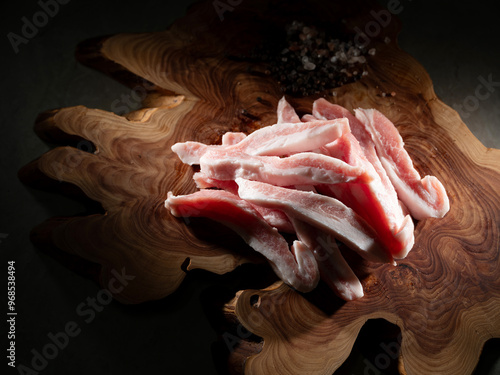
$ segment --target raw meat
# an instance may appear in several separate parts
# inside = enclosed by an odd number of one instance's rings
[[[190,165],[199,164],[201,156],[209,149],[224,149],[232,151],[238,151],[253,155],[280,156],[312,150],[336,139],[345,133],[350,131],[348,121],[344,119],[324,121],[321,120],[304,123],[283,123],[265,127],[255,131],[237,143],[229,146],[221,145],[206,145],[202,143],[189,141],[175,144],[170,148],[178,155],[182,162]]]
[[[241,132],[226,132],[222,137],[222,145],[225,146],[233,145],[238,143],[248,136],[245,133]]]
[[[324,150],[333,156],[338,157],[350,164],[360,165],[372,176],[372,180],[366,183],[351,182],[340,184],[334,184],[318,187],[320,192],[335,197],[351,208],[366,220],[375,230],[381,243],[391,252],[394,258],[401,259],[405,257],[414,245],[414,226],[411,217],[403,214],[403,210],[397,198],[396,192],[385,188],[380,177],[373,166],[366,158],[358,142],[350,132],[336,141],[325,146]]]
[[[334,238],[310,225],[300,220],[293,219],[293,225],[299,240],[311,249],[318,264],[321,279],[341,298],[348,301],[360,298],[364,295],[362,286],[358,278],[343,257]]]
[[[198,142],[190,141],[185,142],[181,142],[174,144],[171,148],[172,151],[177,154],[180,159],[184,164],[192,165],[199,164],[200,157],[210,148],[215,147],[219,147],[221,146],[208,145]]]
[[[223,135],[221,145],[207,145],[197,142],[176,143],[172,148],[184,163],[200,165],[200,169],[193,177],[200,191],[189,195],[176,197],[169,193],[165,204],[175,216],[203,216],[222,223],[233,229],[253,248],[265,256],[278,276],[286,283],[301,291],[308,291],[315,287],[319,277],[344,300],[352,300],[363,296],[362,284],[342,255],[336,241],[340,241],[368,261],[396,264],[393,260],[405,258],[414,245],[414,224],[411,215],[418,219],[443,216],[449,209],[449,202],[444,187],[435,176],[427,176],[421,179],[404,147],[404,143],[394,124],[376,110],[357,109],[354,115],[345,108],[322,99],[314,101],[312,114],[303,115],[301,119],[292,106],[282,97],[277,107],[277,124],[259,129],[248,135],[237,132],[229,132]],[[290,246],[280,232],[295,234],[296,238]]]
[[[267,223],[281,232],[290,233],[294,233],[293,227],[287,216],[280,210],[263,207],[249,203],[264,219]],[[235,181],[226,181],[213,179],[207,176],[202,172],[198,172],[194,174],[193,178],[198,188],[203,189],[212,188],[216,188],[225,190],[236,195],[238,194],[238,186]]]
[[[319,119],[335,119],[344,118],[348,120],[351,132],[359,144],[366,159],[372,164],[380,178],[383,186],[390,196],[392,196],[391,201],[397,200],[397,194],[389,179],[385,170],[381,163],[376,151],[374,142],[372,141],[370,133],[365,128],[363,124],[352,114],[346,109],[338,105],[330,103],[324,99],[318,99],[313,104],[313,115]]]
[[[208,177],[220,180],[234,180],[239,177],[247,179],[265,182],[279,186],[333,184],[352,181],[369,182],[371,178],[362,167],[350,165],[337,158],[316,153],[304,152],[282,158],[275,156],[254,156],[241,152],[223,148],[218,150],[214,148],[207,151],[200,159],[200,170]]]
[[[221,190],[201,190],[188,195],[175,196],[169,191],[165,205],[174,216],[206,217],[227,226],[239,234],[249,246],[266,257],[276,274],[285,282],[300,291],[307,292],[315,288],[319,280],[319,273],[317,264],[313,254],[308,248],[297,241],[289,248],[285,239],[275,228],[271,227],[251,205],[237,196],[229,192]]]
[[[445,189],[441,182],[434,176],[426,176],[422,178],[413,166],[413,162],[405,149],[403,140],[393,123],[377,110],[371,109],[356,109],[356,116],[370,134],[376,148],[377,153],[388,176],[396,190],[400,199],[408,208],[412,216],[419,220],[431,217],[442,218],[449,210],[449,200]]]
[[[302,122],[306,122],[318,120],[318,118],[310,114],[305,114],[307,115],[304,115],[301,119]]]
[[[294,108],[286,101],[285,97],[282,97],[279,102],[278,104],[277,111],[277,122],[278,124],[283,123],[297,123],[301,122],[301,121]]]
[[[336,142],[327,145],[324,150],[330,155],[338,157],[350,164],[361,163],[364,167],[374,178],[368,184],[359,184],[353,183],[327,186],[320,189],[322,193],[334,196],[353,209],[365,219],[376,231],[382,243],[386,246],[396,259],[403,259],[412,248],[414,243],[414,225],[411,217],[405,214],[406,208],[401,204],[396,191],[378,157],[371,136],[360,121],[346,109],[340,106],[332,104],[323,99],[317,99],[313,106],[313,113],[320,118],[327,118],[331,119],[343,117],[349,120],[352,133],[344,136]],[[350,147],[344,147],[347,142]]]
[[[392,257],[379,243],[375,231],[358,215],[351,209],[336,199],[319,194],[274,186],[260,182],[246,180],[239,178],[235,180],[239,186],[238,193],[242,199],[265,207],[279,209],[286,213],[288,217],[304,221],[318,228],[344,243],[367,260],[378,262],[393,262]]]

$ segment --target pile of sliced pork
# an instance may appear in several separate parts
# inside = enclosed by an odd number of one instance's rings
[[[207,217],[228,226],[240,235],[251,248],[265,256],[275,272],[284,282],[301,292],[307,292],[315,288],[320,278],[343,299],[352,300],[363,296],[363,288],[358,278],[340,252],[337,243],[341,242],[365,259],[373,262],[394,263],[394,259],[403,259],[414,246],[414,224],[412,219],[439,218],[449,211],[449,201],[442,183],[434,176],[421,177],[414,167],[398,131],[392,122],[375,109],[356,109],[354,115],[344,108],[320,98],[314,102],[311,114],[300,117],[284,98],[278,104],[278,123],[247,134],[232,132],[224,134],[221,145],[208,145],[197,142],[177,143],[171,148],[183,162],[201,168],[193,175],[199,190],[193,194],[174,196],[170,191],[165,204],[173,215]],[[295,239],[291,246],[282,233],[293,233]]]

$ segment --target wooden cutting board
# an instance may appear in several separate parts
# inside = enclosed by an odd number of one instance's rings
[[[286,96],[300,114],[309,113],[314,99],[321,97],[349,108],[377,108],[396,124],[419,173],[438,176],[448,190],[452,210],[443,218],[416,222],[416,243],[410,255],[396,266],[368,264],[347,253],[364,286],[365,297],[353,302],[343,303],[322,285],[309,294],[301,294],[278,282],[265,289],[240,291],[226,307],[226,314],[262,340],[250,341],[245,334],[233,354],[233,371],[248,374],[332,374],[347,357],[360,330],[368,319],[382,318],[400,327],[400,369],[408,374],[471,374],[486,340],[500,336],[500,270],[499,266],[500,222],[500,150],[485,148],[471,133],[456,113],[435,96],[430,78],[421,65],[397,46],[398,20],[391,14],[387,23],[373,15],[381,11],[374,2],[349,1],[303,3],[291,1],[210,1],[194,5],[185,16],[162,33],[120,34],[86,41],[77,48],[78,60],[104,72],[129,86],[133,100],[141,100],[144,108],[121,115],[79,106],[44,112],[38,118],[34,129],[41,138],[60,145],[20,170],[20,179],[29,184],[85,197],[97,203],[95,212],[85,216],[50,219],[33,230],[32,241],[74,266],[95,277],[104,288],[113,277],[113,270],[123,269],[137,278],[114,297],[120,301],[133,304],[161,298],[176,290],[189,270],[199,268],[223,274],[246,262],[263,262],[230,231],[208,221],[173,218],[163,205],[168,191],[181,195],[195,191],[192,168],[182,164],[169,148],[174,142],[192,140],[217,144],[225,131],[250,131],[276,122],[276,104],[284,94],[277,80],[248,54],[268,38],[270,29],[280,29],[293,20],[331,27],[352,35],[358,30],[366,30],[376,54],[367,56],[366,75],[355,82],[309,96]],[[117,111],[129,112],[126,104]]]

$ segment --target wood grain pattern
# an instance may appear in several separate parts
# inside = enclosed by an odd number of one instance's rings
[[[79,60],[101,70],[139,91],[147,93],[143,108],[123,116],[82,107],[66,108],[46,113],[37,120],[36,131],[44,139],[63,144],[87,139],[96,147],[96,153],[70,146],[55,148],[19,172],[23,181],[42,184],[36,173],[77,186],[85,195],[101,204],[104,212],[82,217],[51,219],[34,231],[45,243],[100,265],[98,277],[103,286],[111,278],[111,270],[124,268],[137,279],[115,297],[128,304],[161,298],[177,289],[187,269],[200,268],[219,273],[229,272],[243,262],[258,261],[232,233],[219,226],[195,221],[188,222],[171,217],[162,205],[168,191],[183,195],[196,190],[191,180],[192,170],[173,157],[170,147],[174,142],[189,140],[217,143],[224,131],[249,131],[275,122],[275,108],[282,94],[279,84],[263,70],[262,66],[241,57],[264,39],[267,26],[280,27],[293,19],[339,24],[347,31],[373,20],[370,10],[380,10],[376,4],[361,2],[312,2],[307,12],[294,2],[243,2],[221,20],[210,2],[200,3],[165,32],[119,35],[86,41],[78,49]],[[500,221],[500,150],[486,149],[469,131],[457,114],[436,97],[428,74],[413,58],[398,48],[395,41],[400,25],[395,18],[369,42],[378,52],[367,60],[368,75],[357,82],[311,97],[287,97],[300,114],[310,112],[313,100],[319,95],[348,108],[377,108],[396,124],[419,173],[438,176],[449,192],[451,211],[442,219],[429,219],[416,223],[416,238],[414,250],[396,266],[368,264],[346,252],[363,284],[366,297],[344,304],[322,285],[309,294],[299,294],[279,282],[263,290],[244,290],[226,307],[227,313],[264,341],[260,344],[242,343],[243,352],[234,352],[233,368],[246,374],[332,374],[346,359],[361,328],[368,319],[383,318],[401,327],[401,368],[408,374],[470,374],[487,339],[500,336],[500,271],[499,267]]]
[[[43,228],[51,228],[51,239],[55,247],[101,265],[100,279],[101,285],[108,285],[112,269],[120,270],[124,267],[130,275],[138,275],[132,284],[115,298],[127,303],[135,303],[161,298],[174,291],[185,276],[182,266],[187,270],[200,267],[218,273],[225,273],[246,260],[244,251],[230,253],[227,247],[242,247],[242,242],[234,235],[221,227],[219,232],[224,239],[214,238],[201,224],[188,226],[188,221],[174,219],[165,209],[163,203],[169,190],[187,191],[195,189],[193,183],[187,179],[177,179],[178,174],[190,175],[189,169],[178,165],[170,150],[176,124],[192,106],[191,102],[179,100],[178,106],[159,109],[145,120],[135,121],[108,112],[80,107],[65,108],[40,117],[35,130],[40,134],[53,134],[61,131],[65,134],[76,135],[91,141],[97,150],[94,154],[69,146],[56,148],[45,154],[35,162],[37,169],[50,178],[78,186],[87,197],[100,203],[105,213],[56,220],[56,227],[43,224]]]

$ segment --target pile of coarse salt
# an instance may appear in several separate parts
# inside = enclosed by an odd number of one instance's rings
[[[301,95],[305,96],[312,95],[353,82],[368,74],[366,67],[366,54],[373,55],[377,52],[374,48],[368,49],[363,45],[351,40],[346,41],[327,36],[326,32],[313,26],[309,26],[300,21],[294,21],[286,27],[286,39],[279,44],[275,42],[269,44],[254,52],[253,58],[266,62],[268,69],[266,73],[272,75],[280,84],[284,93],[296,96]]]

